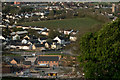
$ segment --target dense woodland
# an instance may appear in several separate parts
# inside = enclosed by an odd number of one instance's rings
[[[85,77],[88,78],[120,78],[120,63],[119,65],[120,59],[120,36],[119,38],[120,32],[120,19],[117,19],[117,20],[110,23],[106,24],[98,31],[94,33],[90,33],[92,32],[86,34],[80,38],[79,43],[79,49],[76,51],[79,52],[79,58],[81,69],[85,74]]]

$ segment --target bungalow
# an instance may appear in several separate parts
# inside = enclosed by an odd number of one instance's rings
[[[61,55],[42,55],[38,56],[35,62],[37,63],[35,64],[41,66],[46,65],[47,67],[47,65],[51,67],[56,66],[58,67],[59,65],[59,61],[61,57]]]

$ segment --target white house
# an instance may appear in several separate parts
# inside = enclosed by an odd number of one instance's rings
[[[52,40],[57,40],[58,42],[57,43],[61,44],[65,44],[65,40],[60,37],[56,36],[58,37],[56,37]]]
[[[0,39],[5,40],[5,38],[1,35],[0,34]]]
[[[23,39],[22,42],[22,44],[27,44],[28,41],[25,39]]]
[[[12,40],[16,40],[20,39],[20,37],[17,33],[16,35],[12,37]]]

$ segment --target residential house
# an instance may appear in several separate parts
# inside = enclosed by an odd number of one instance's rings
[[[70,34],[72,35],[76,35],[79,31],[74,31]]]
[[[29,44],[41,44],[41,42],[37,40],[31,39],[33,40],[29,40],[28,43]]]
[[[28,40],[24,39],[20,42],[23,44],[27,44],[28,42]]]
[[[11,40],[7,42],[6,44],[6,46],[7,44],[6,49],[14,48],[13,49],[17,48],[18,45],[21,45],[21,41],[19,40]]]
[[[45,48],[44,44],[36,44],[32,46],[32,49],[34,49],[38,51],[46,50],[45,49]]]
[[[16,46],[18,48],[24,50],[30,50],[30,44],[23,44]]]
[[[35,44],[33,43],[38,44],[39,43],[40,44],[41,43],[39,39],[38,41],[38,38],[34,36],[29,36],[27,35],[23,38],[22,43],[25,44]]]
[[[51,47],[51,43],[47,42],[43,43],[45,44],[45,48],[48,49],[52,48]]]
[[[4,38],[1,34],[0,36],[0,40],[5,40],[5,36]]]
[[[57,43],[57,40],[53,40],[52,44],[51,45],[51,49],[56,49],[57,50],[62,48],[61,45],[62,44]]]
[[[12,40],[8,42],[7,42],[6,46],[7,44],[6,49],[10,49],[10,48],[14,49],[18,49],[29,50],[30,48],[30,44],[22,44],[20,40]]]
[[[22,66],[24,59],[24,57],[19,56],[21,57],[18,56],[16,57],[10,57],[10,60],[8,62],[9,65],[13,65]]]
[[[49,35],[49,31],[42,31],[41,34],[47,36]]]
[[[50,67],[56,66],[57,68],[59,65],[59,61],[61,57],[61,55],[41,55],[37,57],[36,62],[35,60],[36,65],[43,66],[47,66],[48,65]]]
[[[68,35],[74,31],[72,30],[64,30],[64,34],[67,35]]]
[[[12,64],[18,64],[19,62],[19,60],[14,58],[15,59],[13,59],[9,62]]]
[[[12,40],[19,40],[20,38],[21,37],[17,34],[13,36],[12,35]]]
[[[65,44],[65,41],[63,37],[58,36],[56,37],[52,40],[57,40],[57,43],[61,44]]]
[[[69,40],[70,38],[70,41],[76,41],[77,39],[78,38],[74,36],[70,36]]]
[[[42,44],[47,41],[48,38],[44,37],[40,37],[42,38],[38,38],[38,41],[42,42],[40,43]]]
[[[30,38],[27,34],[24,38],[24,39],[28,39],[29,41]]]

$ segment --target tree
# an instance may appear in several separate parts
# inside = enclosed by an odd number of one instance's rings
[[[57,36],[60,36],[62,34],[57,31],[51,30],[50,30],[49,34],[49,38],[53,39],[54,38]]]
[[[54,16],[54,10],[52,10],[49,12],[49,16]]]
[[[37,37],[39,37],[41,36],[37,33],[38,32],[32,29],[28,29],[28,34],[33,36],[33,35]]]
[[[21,10],[20,8],[19,13],[32,12],[33,10],[33,8],[28,6],[23,6],[25,7],[21,7]]]
[[[22,28],[18,28],[14,27],[12,31],[15,32],[19,31],[23,31],[23,29]]]
[[[79,45],[80,54],[79,54],[80,56],[78,58],[81,64],[80,66],[83,68],[83,72],[85,73],[85,77],[88,78],[120,78],[120,63],[119,65],[120,59],[120,36],[119,38],[120,32],[120,19],[118,19],[115,21],[110,23],[103,26],[102,29],[95,33],[88,33],[83,36],[80,40]]]
[[[7,5],[8,6],[4,6],[2,12],[4,13],[8,13],[17,14],[19,12],[19,8],[15,6],[11,6]]]

